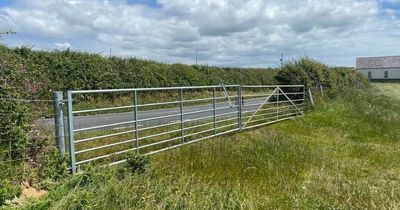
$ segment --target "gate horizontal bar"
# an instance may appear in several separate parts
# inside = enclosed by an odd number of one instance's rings
[[[169,139],[164,140],[152,143],[143,145],[144,146],[140,146],[139,149],[145,148],[158,145],[160,144],[167,143],[172,141],[181,140],[181,138],[183,137],[179,136],[177,137],[176,137]]]
[[[132,124],[136,122],[134,121],[126,121],[128,122],[123,122],[110,124],[98,126],[95,126],[86,128],[78,129],[74,130],[74,132],[81,132],[86,131],[99,129],[104,128],[116,126],[128,124]]]
[[[233,117],[235,118],[223,119],[225,120],[215,121],[214,123],[214,121],[199,125],[189,127],[185,127],[184,130],[188,130],[196,128],[205,126],[214,124],[215,123],[219,123],[228,121],[237,120],[237,117]]]
[[[116,107],[100,108],[96,109],[82,110],[75,111],[73,112],[74,114],[85,113],[95,112],[106,111],[113,110],[124,109],[133,108],[135,107],[131,105],[129,106],[124,106]]]
[[[158,153],[165,151],[182,146],[190,144],[204,140],[210,138],[226,134],[234,132],[240,130],[238,128],[224,132],[219,133],[217,134],[204,137],[194,140],[190,141],[177,145],[176,145],[162,149],[155,151],[150,152],[145,154],[146,155],[150,155]]]
[[[255,117],[266,116],[271,115],[275,115],[274,117],[276,118],[277,117],[276,114],[279,113],[277,114],[281,113],[285,113],[289,111],[293,111],[293,109],[291,110],[285,110],[276,112],[272,112],[261,114],[257,114],[253,116]],[[241,118],[247,119],[245,118],[249,118],[252,116],[245,116]],[[253,122],[251,121],[247,122],[249,123]],[[295,114],[297,113],[293,113],[291,114]],[[263,119],[267,119],[269,118],[265,118]],[[277,115],[280,116],[282,115]]]
[[[145,127],[138,129],[140,131],[154,129],[163,127],[170,126],[178,124],[180,124],[180,121],[177,121],[175,122],[163,124],[158,125],[154,126]]]
[[[194,86],[174,87],[168,87],[148,88],[138,88],[118,89],[113,89],[93,90],[79,90],[71,91],[72,94],[82,94],[87,93],[85,94],[92,93],[104,93],[123,92],[143,91],[148,91],[167,90],[171,90],[190,89],[205,89],[217,87],[215,88],[221,88],[221,86],[219,85],[213,85],[211,86]],[[227,87],[237,87],[240,85],[224,85]]]
[[[251,126],[247,126],[243,128],[243,130],[248,129],[259,127],[265,125],[271,124],[282,121],[295,118],[297,116],[292,116],[294,117],[288,117],[272,121],[264,123]]]
[[[179,129],[175,130],[159,133],[155,134],[142,137],[138,138],[138,140],[144,140],[150,138],[152,138],[160,136],[169,134],[178,132],[181,130]]]
[[[112,137],[125,134],[133,133],[136,131],[134,130],[129,130],[131,131],[127,131],[116,133],[110,134],[99,136],[93,137],[77,140],[76,139],[75,144],[80,143],[92,141],[104,138]]]
[[[292,105],[284,105],[286,106],[272,107],[258,110],[260,111],[264,111],[273,110],[285,108],[291,107],[295,107]],[[251,110],[247,111],[243,111],[242,114],[251,113],[255,112],[257,110]],[[304,104],[299,104],[299,106],[301,106]]]
[[[191,119],[189,119],[184,121],[185,123],[187,122],[191,122],[201,120],[212,118],[215,117],[212,115],[204,117],[197,118]],[[215,116],[218,117],[229,115],[237,114],[239,112],[235,111],[233,112],[224,113],[216,115]]]
[[[124,144],[131,143],[136,141],[136,139],[129,139],[131,140],[127,140],[115,143],[104,145],[96,147],[94,147],[87,149],[77,151],[74,153],[79,154],[84,153],[100,149],[116,146]]]
[[[278,104],[285,103],[292,101],[293,102],[304,101],[304,99],[295,99],[297,100],[292,100],[278,101],[280,102],[275,101],[271,102],[261,103],[254,104],[242,105],[242,107],[248,107],[255,106],[270,104],[275,104],[280,103]]]
[[[304,87],[304,85],[241,85],[242,88],[269,88],[284,87]]]
[[[260,94],[258,95],[241,95],[244,97],[257,97],[261,98],[263,97],[267,97],[272,94]],[[286,93],[286,95],[301,95],[305,93],[302,92],[294,92],[290,93]],[[282,94],[278,94],[279,95],[284,95]],[[273,94],[273,95],[277,95],[277,94]],[[249,100],[251,99],[246,99]]]

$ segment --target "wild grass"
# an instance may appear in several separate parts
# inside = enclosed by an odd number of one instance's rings
[[[400,99],[400,83],[372,83],[374,87],[378,89],[381,93],[395,98]]]
[[[199,120],[191,119],[183,122],[183,133],[184,137],[181,139],[181,124],[178,120],[172,123],[162,124],[155,127],[139,126],[139,149],[141,154],[152,152],[182,143],[183,140],[186,143],[195,140],[230,131],[238,130],[238,121],[237,114],[233,114],[217,117],[214,123],[211,112],[207,119]],[[129,127],[111,128],[86,132],[80,132],[75,134],[75,149],[77,152],[76,158],[78,162],[106,155],[107,157],[95,162],[104,164],[123,159],[129,151],[136,151],[136,142],[134,128],[130,125]],[[246,127],[255,126],[265,123],[293,116],[300,115],[299,110],[304,110],[304,104],[298,104],[296,109],[290,102],[281,100],[280,104],[270,103],[263,105],[260,110],[254,113],[254,111],[243,113],[242,120]],[[106,135],[108,138],[97,138]],[[93,138],[89,141],[86,141],[87,138]],[[235,108],[230,112],[237,111]],[[120,131],[122,134],[115,133]]]
[[[304,116],[296,119],[228,136],[221,137],[151,156],[150,170],[142,174],[131,174],[123,167],[94,169],[69,178],[53,189],[47,197],[34,201],[23,208],[28,209],[187,209],[396,209],[400,208],[400,133],[398,127],[400,123],[400,101],[369,90],[343,91],[343,96],[333,100],[322,101]]]

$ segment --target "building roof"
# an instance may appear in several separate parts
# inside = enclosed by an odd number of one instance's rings
[[[395,68],[400,68],[400,56],[387,56],[385,57],[373,57],[357,58],[356,61],[356,69],[376,69]]]

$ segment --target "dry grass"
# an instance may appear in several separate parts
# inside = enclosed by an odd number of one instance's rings
[[[377,88],[381,93],[394,98],[400,99],[400,83],[373,83],[373,86]]]

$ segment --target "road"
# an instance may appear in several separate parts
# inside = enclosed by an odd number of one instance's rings
[[[134,112],[124,112],[122,113],[116,113],[85,116],[78,116],[74,117],[74,129],[83,129],[98,126],[102,126],[119,123],[129,122],[134,120]],[[138,126],[143,127],[152,126],[176,121],[180,120],[180,116],[174,116],[168,117],[171,115],[176,115],[180,114],[180,108],[174,108],[170,109],[161,109],[146,111],[138,111]],[[184,120],[196,120],[196,119],[213,115],[212,104],[206,104],[208,105],[188,106],[183,108],[184,113]],[[230,117],[235,116],[236,107],[231,108],[227,102],[216,104],[216,115],[225,114],[223,117],[231,116]],[[255,110],[260,106],[256,104],[263,103],[267,98],[258,98],[260,99],[255,99],[245,102],[245,104],[242,108],[242,111],[248,111]],[[54,119],[44,119],[40,121],[47,127],[54,126]],[[133,126],[133,122],[128,124],[111,126],[107,127],[115,129]],[[193,114],[185,114],[190,112],[197,112]],[[152,118],[158,118],[156,119],[150,119]]]

